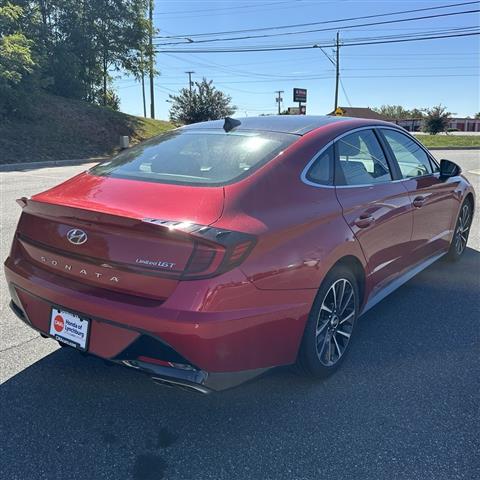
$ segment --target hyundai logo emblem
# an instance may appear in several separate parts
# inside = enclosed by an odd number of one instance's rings
[[[87,240],[88,239],[87,235],[83,230],[77,229],[72,229],[67,232],[67,238],[69,242],[75,245],[80,245],[84,244]]]

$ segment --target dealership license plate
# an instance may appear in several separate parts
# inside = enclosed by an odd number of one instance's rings
[[[50,324],[50,335],[61,342],[84,351],[87,349],[87,344],[90,325],[90,321],[75,314],[60,309],[52,308]]]

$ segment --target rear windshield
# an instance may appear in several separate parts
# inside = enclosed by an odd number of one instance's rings
[[[231,132],[227,133],[222,130],[186,130],[178,129],[149,140],[120,154],[110,161],[102,163],[89,171],[95,175],[106,176],[165,183],[172,183],[206,185],[221,185],[235,181],[247,175],[276,156],[299,137],[291,134],[267,132]]]

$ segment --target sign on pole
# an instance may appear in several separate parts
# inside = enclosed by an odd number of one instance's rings
[[[294,88],[293,91],[293,100],[294,102],[305,103],[307,100],[307,91],[306,89],[298,88]]]

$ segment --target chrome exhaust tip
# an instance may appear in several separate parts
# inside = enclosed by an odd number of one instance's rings
[[[159,377],[152,377],[152,379],[155,383],[159,385],[164,386],[171,388],[177,388],[188,391],[192,392],[193,391],[197,393],[206,394],[211,393],[211,390],[201,385],[184,382],[180,380],[176,380]]]

